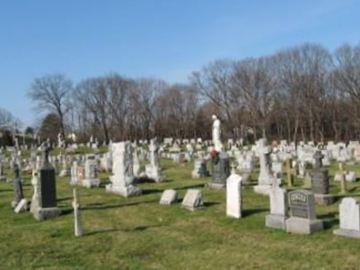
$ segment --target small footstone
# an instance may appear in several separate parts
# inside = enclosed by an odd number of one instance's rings
[[[201,190],[197,189],[188,189],[186,194],[184,198],[182,203],[182,207],[187,209],[193,211],[199,208],[202,208],[204,204],[203,201]]]
[[[176,202],[178,198],[178,195],[176,191],[172,189],[167,189],[169,190],[165,190],[162,195],[159,203],[161,204],[159,205],[170,205]]]
[[[18,213],[27,211],[28,205],[28,201],[26,199],[22,199],[17,205],[15,209],[14,210],[14,211],[17,215]]]

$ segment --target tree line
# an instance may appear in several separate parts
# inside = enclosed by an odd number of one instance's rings
[[[154,137],[199,138],[211,138],[211,114],[217,114],[222,121],[224,137],[229,138],[253,140],[265,135],[270,139],[286,139],[290,141],[309,140],[317,141],[328,140],[347,140],[359,138],[360,128],[360,46],[344,45],[331,52],[319,44],[303,44],[290,48],[283,49],[271,55],[237,60],[216,60],[189,75],[188,83],[170,84],[160,79],[150,78],[134,79],[115,74],[84,79],[75,85],[71,79],[61,74],[53,74],[34,79],[28,94],[30,98],[40,110],[48,112],[46,116],[39,124],[38,133],[43,139],[48,138],[55,140],[59,132],[65,135],[71,132],[77,133],[79,140],[85,141],[92,135],[102,141],[148,139]]]

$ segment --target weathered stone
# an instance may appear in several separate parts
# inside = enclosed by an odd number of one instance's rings
[[[178,198],[178,194],[177,194],[176,190],[170,189],[163,191],[159,204],[160,202],[160,205],[170,205],[177,202]]]
[[[113,166],[112,170],[113,174],[110,178],[111,184],[106,185],[106,191],[118,194],[127,197],[141,195],[143,191],[137,187],[133,183],[135,178],[133,172],[133,161],[132,146],[130,142],[120,142],[112,144],[113,150]]]
[[[227,216],[235,218],[241,218],[242,214],[242,201],[241,190],[242,180],[241,176],[234,174],[233,174],[227,179],[226,194],[226,212]]]
[[[266,220],[265,224],[267,227],[286,230],[286,224],[285,222],[287,218],[287,205],[286,190],[281,188],[276,184],[275,182],[269,192],[270,204],[270,214],[266,216]]]
[[[334,234],[346,237],[355,238],[360,238],[360,209],[359,200],[354,198],[343,198],[339,206],[339,210],[340,228],[336,230],[334,230]]]
[[[187,209],[193,211],[197,209],[202,208],[204,205],[202,194],[201,190],[197,189],[188,189],[186,194],[184,198],[182,203],[182,207]]]
[[[229,177],[230,173],[230,164],[228,155],[224,152],[214,152],[213,156],[212,157],[212,181],[213,182],[209,183],[209,187],[214,188],[224,188],[226,185],[226,179]]]
[[[303,190],[296,190],[288,193],[288,202],[289,204],[291,217],[286,220],[286,228],[287,232],[299,234],[310,234],[316,231],[323,229],[323,221],[316,219],[315,206],[315,201],[313,193],[309,191]]]
[[[17,205],[14,210],[15,213],[17,214],[21,212],[24,212],[28,210],[28,201],[26,199],[22,199]]]

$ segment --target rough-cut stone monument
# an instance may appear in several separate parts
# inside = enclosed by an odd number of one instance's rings
[[[120,142],[112,144],[113,150],[112,152],[113,156],[113,166],[112,171],[113,175],[110,178],[111,184],[106,185],[106,191],[118,194],[126,197],[139,195],[143,192],[133,184],[134,180],[133,167],[133,161],[132,146],[130,142]]]

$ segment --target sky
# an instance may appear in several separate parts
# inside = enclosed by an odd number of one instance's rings
[[[105,75],[114,72],[130,77],[156,77],[171,82],[186,82],[191,72],[198,70],[208,63],[217,59],[239,59],[270,54],[282,49],[308,42],[319,43],[332,51],[344,43],[355,45],[360,44],[360,0],[303,0],[299,1],[277,0],[268,1],[262,0],[104,0],[60,0],[56,1],[42,0],[0,0],[0,107],[9,110],[26,125],[33,125],[38,116],[33,104],[28,98],[26,94],[33,80],[46,74],[61,73],[66,75],[76,83],[88,77]]]

